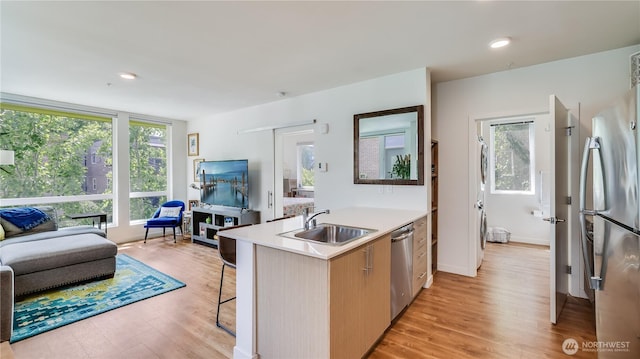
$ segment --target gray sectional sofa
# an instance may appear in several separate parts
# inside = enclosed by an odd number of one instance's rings
[[[0,341],[9,340],[11,335],[13,310],[14,301],[31,293],[80,282],[102,278],[114,277],[115,269],[116,244],[108,240],[103,231],[87,226],[58,229],[55,211],[52,207],[37,207],[48,215],[48,219],[43,223],[29,230],[20,230],[5,219],[0,212],[0,221],[5,233],[5,239],[0,242]]]

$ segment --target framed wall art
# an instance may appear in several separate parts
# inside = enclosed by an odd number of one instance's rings
[[[188,156],[198,156],[199,154],[199,133],[190,133],[192,134],[188,134]]]
[[[194,182],[200,182],[200,177],[199,170],[198,172],[200,162],[202,162],[206,160],[203,158],[197,158],[193,160],[193,166],[194,178]]]

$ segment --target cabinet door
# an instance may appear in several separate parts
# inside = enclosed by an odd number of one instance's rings
[[[390,323],[390,237],[386,236],[371,243],[354,250],[330,261],[330,348],[331,358],[361,358],[383,333]]]
[[[391,251],[391,240],[389,235],[377,240],[369,246],[370,266],[365,278],[363,305],[364,315],[365,319],[363,321],[364,326],[362,329],[365,334],[364,351],[366,352],[378,339],[384,332],[390,323],[390,301]]]

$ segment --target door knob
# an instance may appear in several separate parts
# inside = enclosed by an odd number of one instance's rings
[[[544,221],[547,221],[551,223],[552,224],[563,222],[567,221],[565,219],[561,219],[554,217],[549,217],[547,218],[543,218]]]

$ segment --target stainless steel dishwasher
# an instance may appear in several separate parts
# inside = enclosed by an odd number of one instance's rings
[[[394,320],[411,301],[412,281],[411,283],[413,251],[412,249],[413,243],[413,222],[396,230],[391,235],[391,320]]]

